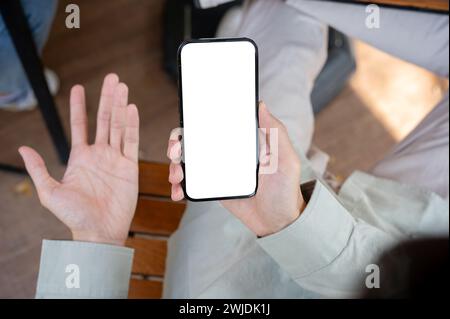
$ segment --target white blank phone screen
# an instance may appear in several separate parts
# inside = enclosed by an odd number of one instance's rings
[[[248,196],[255,192],[257,184],[257,133],[256,110],[256,49],[250,41],[224,41],[226,42],[187,43],[180,52],[183,125],[183,146],[185,170],[186,195],[192,199],[203,199]]]

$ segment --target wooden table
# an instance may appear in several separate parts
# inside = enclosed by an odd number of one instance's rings
[[[388,5],[392,6],[405,7],[421,9],[441,11],[449,11],[449,0],[379,0],[375,1],[365,0],[358,0],[355,2],[372,3],[382,5]]]
[[[136,212],[131,226],[130,235],[126,244],[127,246],[135,249],[129,295],[129,298],[160,298],[162,293],[162,287],[165,268],[165,262],[167,251],[167,239],[177,228],[185,208],[186,204],[183,202],[172,202],[170,198],[170,185],[168,181],[169,167],[167,164],[144,162],[140,162],[139,169],[139,198]]]

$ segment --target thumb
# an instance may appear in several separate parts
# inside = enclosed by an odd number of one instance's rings
[[[278,142],[280,147],[284,150],[293,150],[292,144],[289,138],[287,130],[283,123],[271,114],[267,108],[264,102],[260,102],[259,107],[259,124],[260,128],[266,129],[268,135],[270,133],[270,129],[276,129],[278,136]]]
[[[37,190],[40,201],[44,206],[48,197],[51,193],[53,189],[60,184],[50,176],[44,161],[40,155],[33,149],[29,147],[23,146],[18,150],[25,164],[26,169],[28,172]]]

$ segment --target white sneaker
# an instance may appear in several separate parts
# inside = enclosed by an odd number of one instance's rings
[[[0,105],[0,110],[13,111],[17,112],[24,111],[29,111],[35,109],[38,103],[34,94],[31,89],[24,98],[20,100],[13,103],[8,104]],[[60,86],[60,82],[58,77],[55,72],[51,70],[46,68],[44,71],[46,80],[49,87],[50,92],[53,96],[57,94]]]

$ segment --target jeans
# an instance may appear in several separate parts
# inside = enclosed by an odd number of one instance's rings
[[[6,95],[2,99],[4,103],[13,103],[26,96],[30,92],[31,88],[24,70],[17,54],[6,26],[0,14],[0,95]],[[57,0],[21,0],[22,5],[30,27],[38,52],[41,53],[46,42],[57,7]]]

